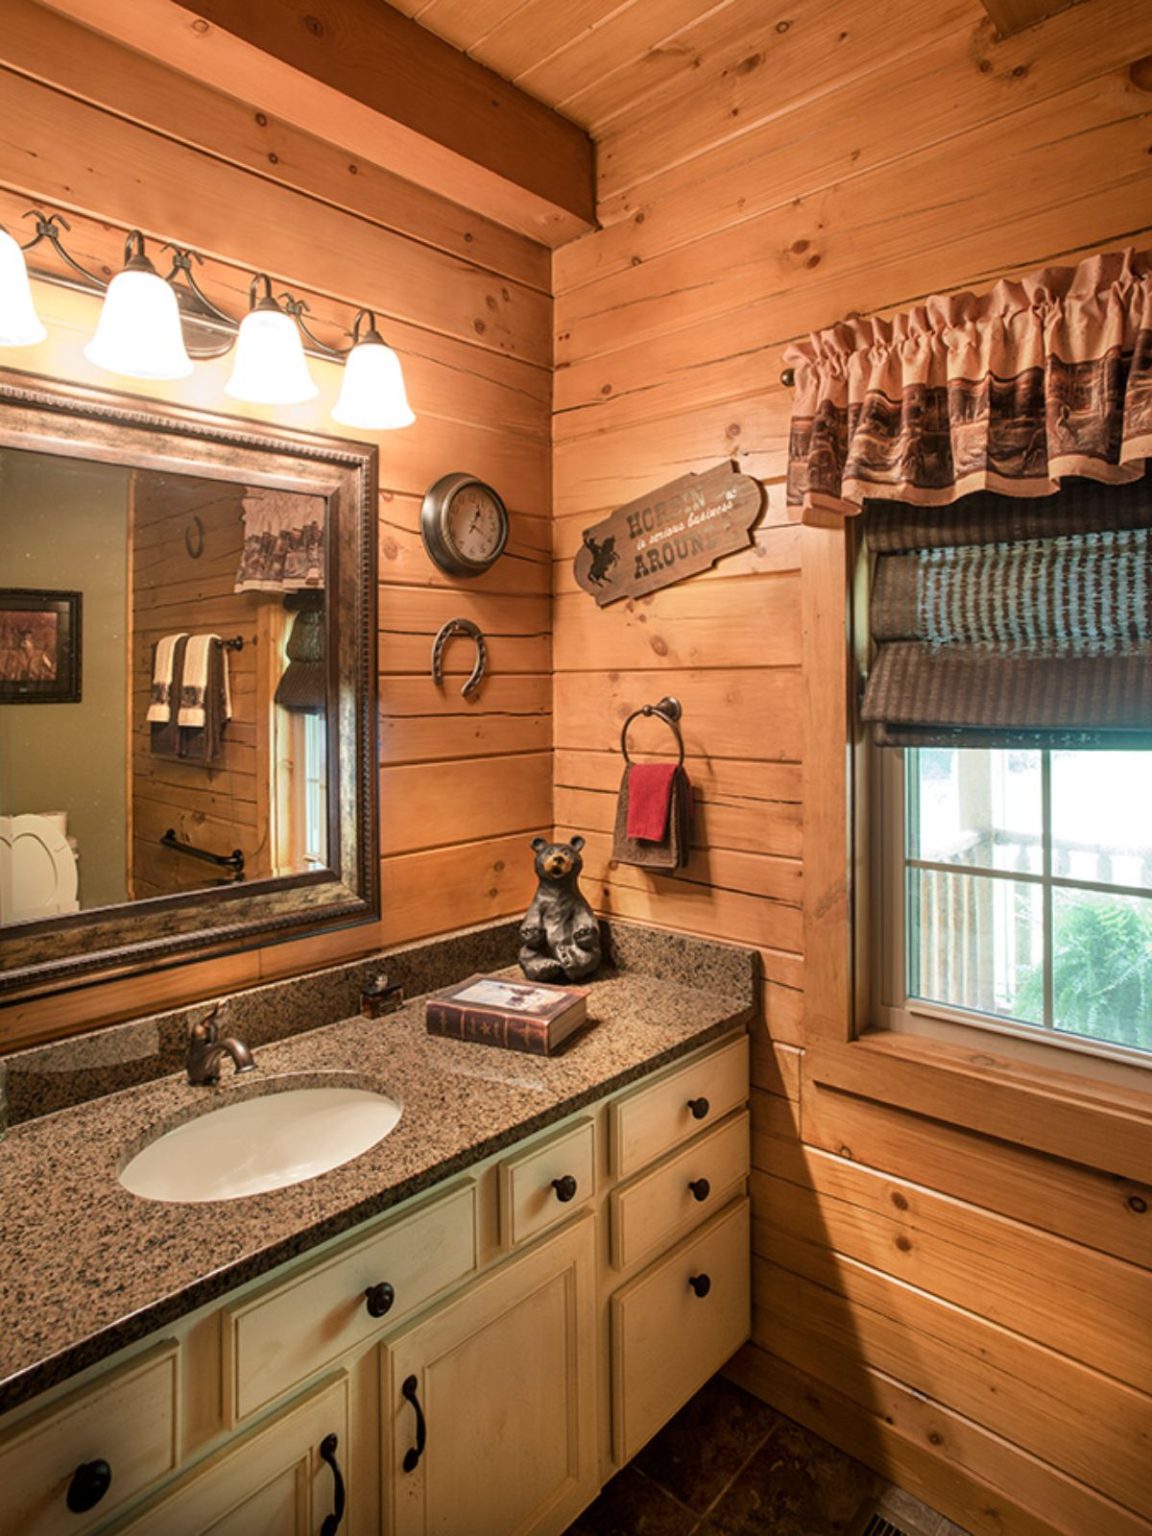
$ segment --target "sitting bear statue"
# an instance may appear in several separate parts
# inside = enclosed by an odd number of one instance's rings
[[[601,962],[601,940],[599,924],[577,885],[582,866],[580,852],[585,840],[577,834],[567,843],[551,843],[539,836],[532,841],[539,887],[519,931],[522,942],[518,960],[522,970],[530,980],[548,982],[578,981],[594,974]]]

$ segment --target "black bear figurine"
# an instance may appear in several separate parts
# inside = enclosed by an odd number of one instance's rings
[[[522,942],[518,960],[522,970],[530,980],[547,982],[578,981],[594,974],[601,962],[601,940],[599,924],[577,885],[582,866],[580,852],[585,840],[577,834],[567,843],[551,843],[539,836],[532,841],[539,887],[519,931]]]

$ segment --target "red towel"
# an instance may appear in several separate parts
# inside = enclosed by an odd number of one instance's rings
[[[655,842],[663,842],[667,832],[673,782],[676,771],[676,764],[633,764],[629,775],[627,833],[629,837]]]

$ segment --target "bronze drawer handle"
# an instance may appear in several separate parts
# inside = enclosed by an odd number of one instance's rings
[[[698,1275],[690,1277],[688,1284],[698,1298],[704,1298],[710,1293],[712,1283],[710,1276],[703,1272]]]
[[[706,1178],[702,1177],[688,1182],[688,1188],[696,1201],[701,1202],[707,1200],[711,1192],[710,1181]]]
[[[112,1479],[112,1469],[105,1459],[97,1459],[77,1465],[66,1493],[66,1507],[73,1513],[87,1512],[96,1506],[106,1494]]]
[[[573,1176],[568,1174],[552,1180],[552,1186],[558,1200],[562,1203],[567,1203],[575,1197],[578,1188],[577,1179]]]
[[[367,1311],[372,1318],[379,1318],[385,1316],[390,1310],[395,1300],[395,1289],[387,1280],[368,1287],[365,1293]]]
[[[702,1096],[687,1101],[687,1106],[693,1118],[700,1121],[709,1114],[710,1108],[709,1100]]]

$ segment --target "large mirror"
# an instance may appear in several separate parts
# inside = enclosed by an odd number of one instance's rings
[[[0,992],[70,983],[103,970],[162,963],[379,915],[374,811],[375,457],[371,447],[109,396],[0,371]]]

